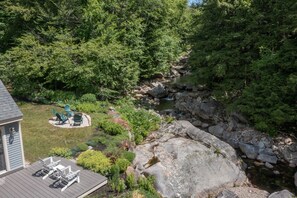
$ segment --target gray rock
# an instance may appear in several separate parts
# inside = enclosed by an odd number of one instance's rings
[[[177,70],[172,68],[171,71],[172,78],[173,77],[179,77],[180,75],[180,74]]]
[[[291,164],[297,165],[297,143],[294,143],[290,145],[280,146],[279,145],[279,150],[280,154],[285,160]]]
[[[268,162],[272,164],[276,164],[277,163],[277,159],[276,155],[270,155],[263,153],[262,153],[258,155],[257,160],[263,161],[264,162]]]
[[[265,148],[267,149],[263,149],[258,153],[263,154],[261,153],[265,154],[270,155],[275,155],[272,149],[270,148]]]
[[[229,118],[227,131],[235,131],[236,130],[238,125],[237,124],[235,120],[230,118]]]
[[[205,111],[196,110],[192,112],[193,115],[197,115],[201,118],[205,120],[209,120],[210,118],[211,117],[204,112]]]
[[[265,162],[265,166],[270,169],[272,169],[274,166],[271,164],[267,162]]]
[[[149,94],[155,98],[160,98],[164,97],[168,95],[168,91],[166,90],[164,85],[163,84],[158,82],[159,83],[155,83],[153,84],[154,86],[152,89],[147,92]]]
[[[253,162],[255,166],[263,166],[265,164],[262,162],[255,161]]]
[[[239,143],[239,147],[242,152],[250,159],[256,159],[258,155],[259,149],[259,147],[249,144],[241,143]]]
[[[264,150],[265,149],[265,145],[264,142],[260,141],[258,144],[258,146],[260,150]]]
[[[175,105],[177,109],[184,112],[189,113],[197,118],[201,118],[205,120],[216,119],[217,117],[221,117],[222,116],[217,116],[219,107],[219,103],[214,100],[210,99],[201,99],[200,95],[196,93],[186,93],[180,94],[182,93],[177,93],[175,97],[176,99],[176,103]],[[184,84],[183,89],[186,89],[186,86]]]
[[[222,187],[229,187],[243,184],[246,180],[245,174],[238,165],[239,160],[233,148],[212,135],[195,127],[190,123],[186,121],[176,121],[172,126],[177,127],[175,133],[168,134],[167,131],[172,131],[172,129],[159,131],[162,137],[151,142],[142,145],[138,145],[135,149],[136,157],[133,164],[141,165],[145,168],[142,173],[156,176],[155,185],[163,197],[207,197],[208,193],[213,190]],[[182,137],[177,137],[173,134],[185,134],[185,133],[197,141]]]
[[[280,175],[280,172],[276,170],[275,170],[272,172],[276,175]]]
[[[291,163],[290,162],[289,167],[294,168],[296,167],[296,164],[295,163]]]
[[[223,136],[224,130],[225,132],[224,126],[225,125],[221,123],[219,124],[214,126],[210,126],[208,129],[209,133],[211,133],[211,134],[216,136],[217,137],[222,138]]]
[[[193,125],[197,127],[200,126],[202,126],[202,122],[199,120],[194,120],[196,121],[192,122]]]
[[[270,194],[268,198],[292,198],[294,197],[294,193],[293,195],[290,191],[286,190],[282,190],[282,191],[275,192],[271,194]]]
[[[193,126],[192,124],[187,121],[177,121],[177,123],[182,122],[184,127],[185,126],[187,126],[183,129],[187,135],[194,140],[201,142],[202,144],[207,146],[208,147],[212,147],[216,150],[220,151],[220,152],[223,156],[227,156],[235,162],[237,160],[237,156],[235,150],[228,144],[222,141],[221,141],[216,137],[200,129]]]
[[[210,125],[206,123],[202,123],[201,127],[204,128],[206,128]]]
[[[215,198],[239,198],[239,196],[238,196],[233,192],[227,189],[225,190],[224,190]]]
[[[217,197],[218,198],[267,198],[269,194],[267,191],[262,190],[250,187],[232,187],[234,188],[229,188],[222,191]]]

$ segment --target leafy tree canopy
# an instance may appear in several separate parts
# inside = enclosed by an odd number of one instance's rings
[[[15,94],[26,97],[39,92],[49,90],[70,90],[81,94],[90,92],[100,95],[101,90],[109,90],[124,93],[136,84],[140,78],[152,76],[156,73],[168,71],[169,63],[177,58],[182,49],[181,45],[185,38],[186,26],[180,25],[190,19],[187,15],[187,0],[126,0],[122,1],[116,0],[50,0],[40,1],[18,0],[5,0],[0,3],[1,8],[0,15],[0,67],[0,77],[6,82],[12,84]]]
[[[193,27],[194,31],[191,42],[193,47],[190,59],[190,63],[198,81],[208,84],[214,91],[218,99],[226,102],[232,107],[246,114],[258,129],[274,134],[280,129],[286,127],[288,131],[290,126],[296,129],[297,113],[296,92],[297,76],[296,54],[297,48],[296,32],[297,22],[297,2],[293,0],[276,1],[278,0],[204,0],[202,6],[198,7],[201,13],[193,18]]]

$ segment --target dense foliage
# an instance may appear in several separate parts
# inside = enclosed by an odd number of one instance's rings
[[[70,90],[80,94],[93,93],[99,96],[108,96],[117,93],[124,93],[137,83],[140,77],[150,77],[156,73],[168,71],[170,61],[176,59],[181,50],[181,43],[187,33],[186,28],[182,23],[188,19],[186,14],[187,0],[126,0],[122,1],[114,0],[91,0],[87,1],[75,0],[52,0],[40,1],[18,0],[5,0],[0,2],[1,9],[0,14],[0,78],[12,85],[16,95],[26,97],[43,92],[54,90]]]
[[[103,120],[99,122],[99,125],[104,131],[105,132],[110,135],[117,135],[127,132],[127,130],[121,125],[111,121],[107,120]]]
[[[121,114],[129,123],[132,129],[133,134],[134,136],[134,140],[136,144],[140,144],[151,132],[158,129],[161,121],[161,119],[158,115],[153,112],[143,109],[136,109],[132,101],[125,98],[123,99],[118,101],[118,107],[117,109]]]
[[[105,156],[104,154],[99,151],[88,150],[80,154],[77,159],[77,164],[82,166],[87,169],[89,169],[95,172],[105,175],[110,171],[111,165],[110,159]]]
[[[297,3],[293,0],[276,1],[266,0],[259,1],[255,0],[204,0],[202,6],[198,7],[199,13],[193,17],[193,27],[194,31],[192,39],[192,43],[193,47],[190,59],[190,63],[198,81],[208,84],[214,91],[217,98],[232,105],[232,107],[246,114],[258,129],[274,134],[283,127],[296,126],[297,116],[297,106],[296,102],[297,90],[297,65],[296,60],[297,42],[296,38],[297,16]]]

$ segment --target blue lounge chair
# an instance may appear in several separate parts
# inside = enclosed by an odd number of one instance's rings
[[[55,108],[51,109],[51,112],[54,117],[56,117],[56,122],[57,120],[58,122],[58,118],[56,116],[56,113],[59,113],[54,109]]]
[[[69,121],[68,117],[62,114],[58,113],[56,113],[57,120],[59,121],[59,124],[64,124],[67,120],[69,123]]]
[[[75,113],[73,117],[73,122],[74,120],[73,126],[79,125],[78,126],[82,124],[83,120],[82,113]]]
[[[72,112],[74,111],[71,111],[70,105],[66,104],[64,108],[64,109],[66,113],[67,117],[72,117],[74,113]]]

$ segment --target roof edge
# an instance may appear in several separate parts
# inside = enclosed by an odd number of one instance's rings
[[[23,117],[24,116],[18,116],[20,117],[10,118],[12,119],[1,120],[0,122],[0,126],[3,125],[12,123],[21,121]]]

